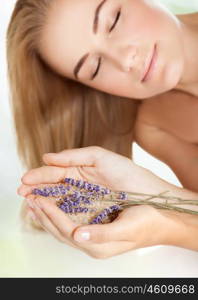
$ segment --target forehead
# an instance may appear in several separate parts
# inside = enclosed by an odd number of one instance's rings
[[[90,50],[90,42],[93,34],[92,31],[94,13],[97,6],[102,0],[55,0],[50,8],[42,35],[42,41],[40,47],[41,54],[48,64],[61,74],[73,78],[73,70],[76,64],[82,56]]]

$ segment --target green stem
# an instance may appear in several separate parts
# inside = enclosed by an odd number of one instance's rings
[[[160,198],[174,200],[172,199],[177,200],[193,201],[198,201],[198,200],[190,199],[183,199],[178,197],[172,196],[160,196]],[[127,195],[130,196],[136,195],[147,196],[157,197],[157,195],[151,194],[138,193],[132,192],[126,192]],[[115,191],[117,192],[112,192],[116,194],[119,193],[121,192],[119,192]],[[164,191],[166,192],[162,192],[165,193],[170,192],[168,191]]]
[[[165,205],[158,203],[151,203],[150,201],[149,205],[150,205],[159,209],[160,208],[170,210],[186,213],[198,215],[198,211],[190,210],[191,209],[186,209],[182,208],[169,205]],[[146,202],[136,202],[133,204],[138,205],[147,204]],[[120,205],[123,207],[130,207],[133,205],[131,204],[128,204],[124,205]]]

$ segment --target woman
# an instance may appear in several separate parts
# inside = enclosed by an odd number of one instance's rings
[[[184,214],[166,212],[146,206],[135,207],[124,210],[113,223],[100,226],[91,224],[91,239],[87,241],[76,239],[82,228],[73,223],[51,203],[40,198],[36,199],[28,193],[34,185],[48,182],[55,183],[65,175],[104,184],[116,189],[159,193],[168,189],[172,194],[191,199],[198,199],[196,176],[196,136],[195,113],[197,108],[198,86],[198,60],[196,60],[198,23],[197,14],[175,16],[156,1],[128,0],[18,0],[9,25],[7,45],[8,66],[19,153],[25,164],[31,171],[24,175],[18,192],[29,199],[29,208],[24,209],[24,214],[31,211],[37,219],[37,223],[62,241],[80,249],[95,257],[108,257],[137,248],[159,244],[175,245],[191,249],[198,250],[198,243],[194,237],[198,227],[198,218]],[[168,164],[178,177],[184,188],[181,189],[162,180],[149,171],[134,164],[131,160],[131,144],[133,140],[154,156]],[[182,113],[186,121],[181,130]],[[61,153],[42,155],[47,152]],[[86,230],[84,237],[89,237]]]

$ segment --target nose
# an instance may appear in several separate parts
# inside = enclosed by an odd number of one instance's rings
[[[118,66],[119,64],[121,68],[124,72],[130,72],[131,70],[136,68],[137,58],[137,50],[136,46],[127,46],[124,48],[119,50],[118,54],[116,53],[115,57],[118,62]]]
[[[116,65],[116,67],[120,70],[124,72],[130,72],[133,68],[135,69],[136,68],[137,60],[137,46],[135,45],[128,45],[117,47],[115,45],[111,45],[111,46],[104,49],[103,47],[102,55],[110,61],[111,61],[111,63]]]

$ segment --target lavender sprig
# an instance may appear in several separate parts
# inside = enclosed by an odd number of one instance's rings
[[[97,216],[88,224],[95,224],[102,223],[103,220],[112,213],[117,211],[121,210],[121,206],[117,205],[112,205],[114,206],[111,206],[107,208],[106,208]]]
[[[57,201],[57,205],[66,213],[86,213],[94,210],[90,208],[94,203],[96,201],[110,202],[114,202],[116,204],[106,208],[101,212],[92,220],[90,224],[99,223],[106,217],[108,217],[112,212],[112,208],[114,211],[118,211],[124,208],[129,207],[133,205],[139,205],[143,204],[150,205],[156,208],[160,208],[178,211],[198,215],[198,211],[189,209],[185,209],[177,206],[178,205],[187,205],[191,204],[197,206],[198,206],[198,200],[187,199],[183,199],[178,197],[170,196],[164,196],[168,191],[163,192],[157,195],[141,193],[118,191],[113,191],[107,188],[81,180],[77,180],[72,178],[65,178],[62,183],[57,185],[33,190],[32,193],[36,195],[47,197],[59,197],[59,201]],[[163,203],[151,200],[156,198],[163,200]],[[145,196],[148,198],[144,199],[137,198],[137,196]],[[171,199],[172,203],[169,203]]]

